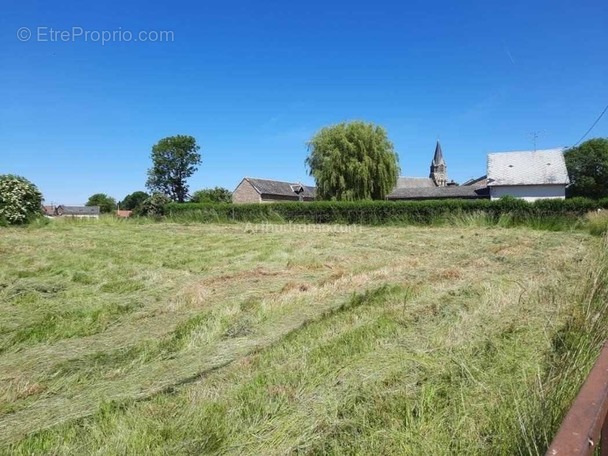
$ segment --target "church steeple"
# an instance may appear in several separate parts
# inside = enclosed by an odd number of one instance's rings
[[[429,177],[433,180],[438,187],[443,187],[447,185],[447,166],[443,157],[442,149],[439,141],[437,141],[434,156],[430,168],[430,173]]]
[[[438,140],[437,142],[433,160],[433,165],[437,166],[441,164],[445,166],[445,162],[443,156],[442,149],[440,144]]]

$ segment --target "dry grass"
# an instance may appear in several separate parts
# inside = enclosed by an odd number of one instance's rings
[[[583,234],[495,228],[364,228],[355,232],[253,232],[240,225],[139,224],[102,222],[57,224],[37,229],[3,229],[0,237],[0,441],[13,442],[11,452],[77,454],[85,449],[104,454],[128,453],[339,454],[433,454],[472,451],[479,453],[508,446],[499,435],[490,437],[498,411],[533,383],[546,364],[554,336],[571,316],[585,267],[599,240]]]
[[[598,235],[605,235],[608,231],[608,211],[604,210],[597,212],[592,212],[587,215],[586,220],[588,228],[591,234]]]

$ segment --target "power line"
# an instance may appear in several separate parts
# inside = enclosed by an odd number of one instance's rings
[[[603,116],[608,110],[608,105],[606,105],[606,106],[602,112],[599,116],[587,131],[578,141],[578,142],[573,145],[576,146],[587,136],[600,120]]]

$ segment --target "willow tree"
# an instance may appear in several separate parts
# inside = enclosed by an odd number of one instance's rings
[[[308,144],[309,154],[306,163],[310,175],[315,178],[317,189],[317,199],[348,200],[383,199],[394,188],[399,174],[398,157],[383,127],[360,121],[354,121],[326,127],[315,134]]]

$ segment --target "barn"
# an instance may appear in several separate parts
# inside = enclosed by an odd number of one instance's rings
[[[490,196],[492,200],[506,196],[510,196],[530,201],[541,199],[565,199],[566,188],[570,183],[563,154],[564,148],[530,151],[522,151],[495,153],[488,154],[487,177],[487,184],[490,190]]]
[[[313,201],[315,197],[315,187],[307,186],[300,183],[287,182],[265,179],[261,179],[245,177],[232,193],[232,201],[237,204],[241,203],[259,203],[274,202],[297,201]]]

